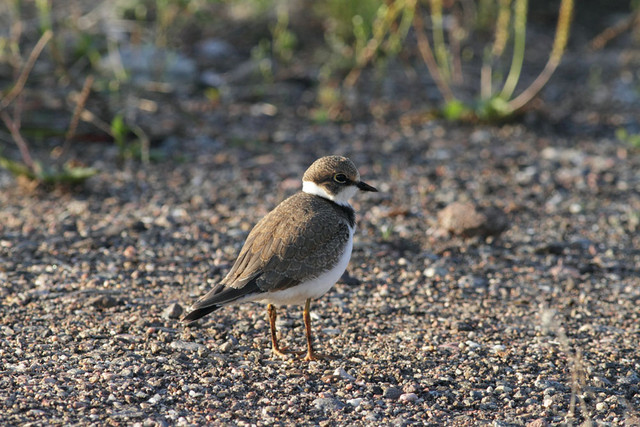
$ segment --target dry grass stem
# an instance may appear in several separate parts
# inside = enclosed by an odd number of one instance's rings
[[[640,8],[637,8],[633,13],[625,17],[612,26],[607,28],[592,39],[589,45],[590,50],[595,51],[602,49],[612,40],[628,30],[636,26],[640,26]]]
[[[30,170],[34,171],[35,164],[30,154],[27,143],[22,136],[19,130],[19,125],[16,121],[12,120],[5,110],[0,110],[0,117],[9,131],[14,141],[18,147],[22,157],[25,164]]]
[[[68,149],[70,142],[75,135],[82,111],[83,111],[90,93],[94,79],[93,75],[88,75],[85,81],[81,91],[76,100],[76,104],[70,124],[65,136],[62,152],[63,155]]]
[[[416,35],[417,43],[420,54],[444,99],[448,102],[452,101],[454,97],[453,93],[449,85],[445,81],[442,76],[432,50],[427,36],[424,30],[424,25],[419,8],[417,6],[414,17],[414,27]]]
[[[51,39],[53,37],[53,33],[50,29],[44,32],[31,52],[14,86],[0,103],[0,110],[3,110],[21,93],[33,67],[37,59],[46,45]]]

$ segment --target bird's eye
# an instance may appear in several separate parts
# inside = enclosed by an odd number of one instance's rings
[[[334,174],[333,180],[338,183],[343,184],[347,182],[347,178],[345,174],[340,173],[335,175]]]

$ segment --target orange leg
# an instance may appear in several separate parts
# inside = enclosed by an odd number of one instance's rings
[[[277,338],[276,323],[277,315],[276,308],[272,304],[268,304],[267,308],[270,326],[270,330],[272,345],[272,352],[276,355],[280,357],[286,357],[288,352],[280,348],[278,342]]]
[[[303,315],[306,332],[307,348],[307,353],[303,360],[306,361],[310,361],[326,359],[330,359],[331,357],[324,355],[318,354],[313,350],[311,329],[310,308],[310,299],[307,299],[305,303]]]

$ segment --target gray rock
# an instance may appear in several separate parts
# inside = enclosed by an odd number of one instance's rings
[[[393,400],[397,400],[402,394],[401,390],[395,387],[391,386],[391,387],[386,388],[383,393],[383,397],[387,399]]]
[[[118,301],[110,295],[98,295],[98,296],[91,298],[88,303],[92,307],[100,309],[110,308],[118,305]]]
[[[162,317],[166,319],[178,319],[184,311],[182,306],[180,304],[176,303],[171,303],[162,313]]]
[[[201,351],[206,348],[204,345],[197,343],[178,340],[176,341],[172,341],[170,345],[172,349],[180,350],[195,351]]]
[[[502,233],[509,225],[508,219],[505,213],[500,209],[494,206],[480,206],[471,202],[454,202],[447,206],[438,213],[438,222],[440,227],[448,231],[453,234],[465,237],[484,236],[496,236]]]
[[[324,411],[337,411],[342,409],[346,405],[335,398],[318,398],[313,401],[314,406],[318,409]]]

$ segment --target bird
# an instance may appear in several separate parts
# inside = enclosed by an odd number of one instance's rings
[[[234,263],[226,276],[207,293],[194,303],[181,321],[191,323],[227,305],[249,302],[266,302],[272,348],[272,353],[283,358],[289,353],[298,353],[281,348],[277,338],[276,321],[277,317],[276,306],[304,304],[303,314],[307,347],[304,362],[330,358],[314,351],[312,338],[310,312],[310,301],[322,296],[331,289],[345,271],[351,256],[356,223],[354,210],[349,201],[358,191],[377,192],[376,188],[362,181],[355,165],[349,158],[333,155],[319,158],[310,165],[303,175],[301,190],[283,201],[258,222],[250,232]]]

